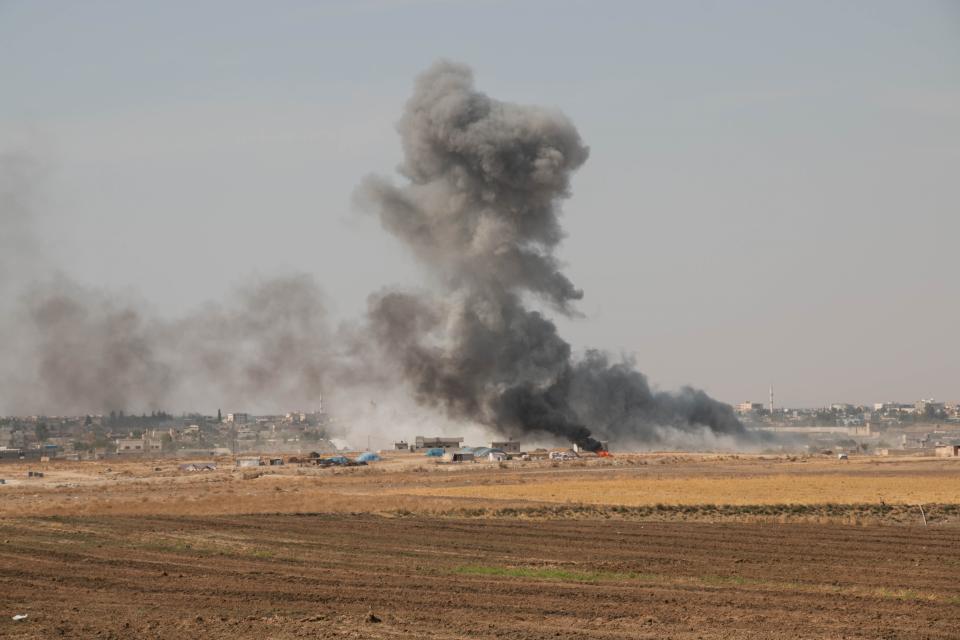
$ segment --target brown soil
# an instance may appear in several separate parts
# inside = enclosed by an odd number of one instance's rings
[[[960,529],[948,526],[852,526],[837,524],[798,524],[438,518],[422,515],[392,518],[375,515],[261,515],[205,516],[105,516],[19,517],[0,520],[0,638],[334,638],[957,638],[960,615]],[[29,618],[14,623],[13,614],[27,614]]]
[[[848,465],[827,457],[642,454],[562,463],[513,461],[506,464],[440,465],[419,456],[395,455],[373,466],[344,469],[287,466],[237,470],[224,458],[216,472],[185,473],[174,460],[118,460],[84,463],[0,464],[0,495],[0,638],[400,638],[958,638],[960,591],[955,576],[960,567],[960,460],[853,458]],[[44,471],[44,478],[28,478],[30,470]]]

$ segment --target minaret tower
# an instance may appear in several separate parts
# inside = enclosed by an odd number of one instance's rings
[[[772,418],[774,411],[774,395],[772,383],[769,388],[769,411]]]

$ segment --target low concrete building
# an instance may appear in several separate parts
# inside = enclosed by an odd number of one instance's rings
[[[954,444],[945,445],[937,446],[935,452],[937,457],[960,457],[960,445]]]
[[[490,449],[498,449],[509,454],[517,454],[521,452],[521,442],[512,439],[507,441],[495,441],[490,443]]]
[[[118,454],[141,454],[145,452],[145,442],[143,438],[122,438],[116,440],[116,449]]]
[[[736,411],[741,414],[757,413],[763,410],[765,406],[761,403],[758,403],[746,401],[736,405]]]
[[[116,450],[117,454],[159,454],[162,450],[162,442],[158,439],[143,436],[139,438],[118,438],[116,441]]]
[[[43,454],[41,449],[4,448],[0,448],[0,461],[10,461],[29,460],[38,461]]]
[[[417,451],[437,448],[448,449],[459,449],[464,441],[464,437],[445,437],[447,436],[432,437],[416,436],[414,447]]]

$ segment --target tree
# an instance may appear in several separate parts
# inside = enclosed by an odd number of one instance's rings
[[[217,420],[218,424],[221,423],[222,423],[222,414],[220,409],[218,407],[217,416]]]
[[[35,434],[37,439],[41,442],[46,441],[49,436],[49,430],[48,425],[44,422],[39,422],[35,427]]]

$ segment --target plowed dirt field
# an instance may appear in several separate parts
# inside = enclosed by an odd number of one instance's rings
[[[741,638],[960,638],[960,529],[955,527],[855,526],[836,524],[665,522],[602,520],[459,519],[424,516],[262,514],[207,517],[129,516],[15,517],[0,522],[0,637],[9,638]],[[27,614],[26,620],[12,621],[12,614]]]

